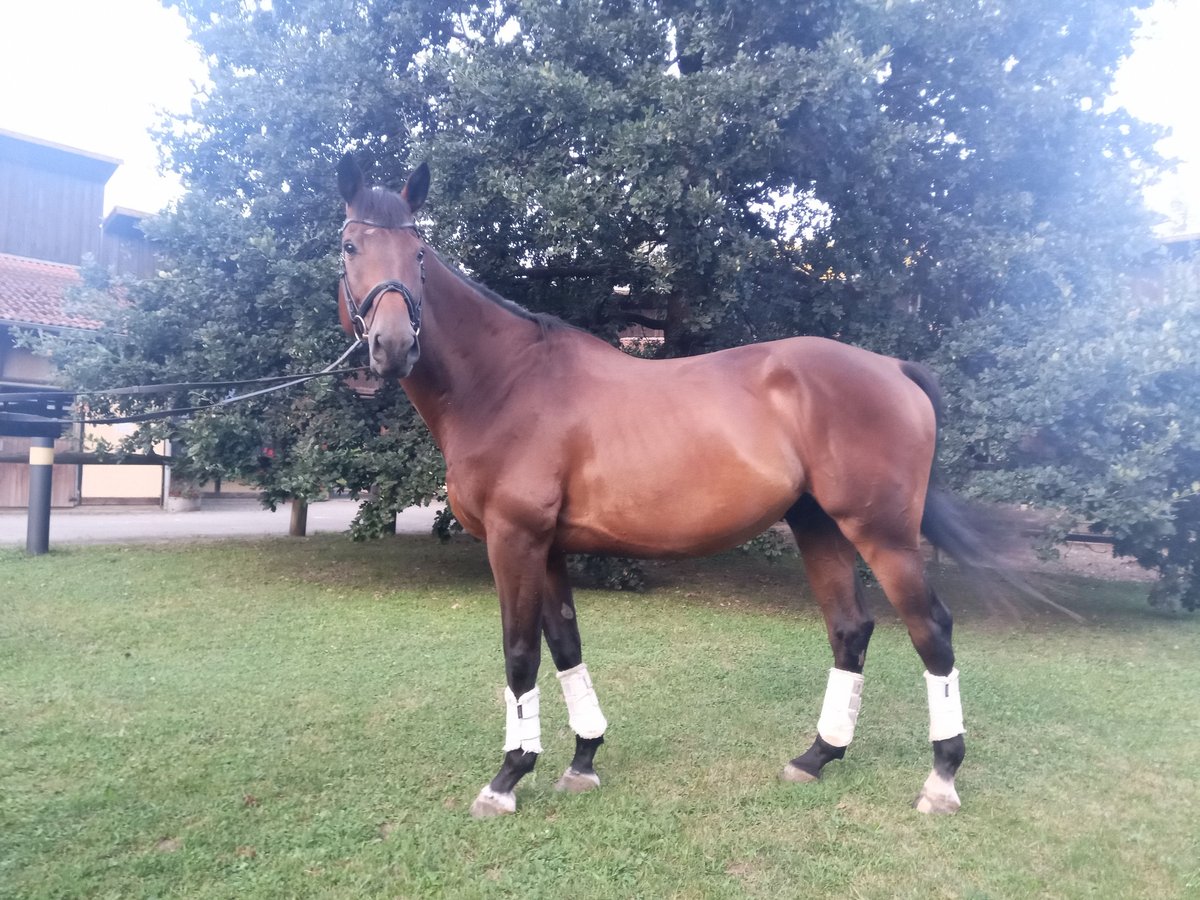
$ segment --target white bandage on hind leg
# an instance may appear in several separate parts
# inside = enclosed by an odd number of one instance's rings
[[[926,671],[924,677],[926,681],[930,716],[930,728],[929,739],[933,741],[944,740],[964,733],[962,704],[959,688],[959,671],[954,668],[948,676],[936,676]]]
[[[817,727],[819,736],[827,743],[835,747],[846,747],[852,741],[861,706],[861,700],[864,678],[863,674],[832,668],[829,673],[825,696]]]
[[[585,663],[581,663],[575,667],[557,673],[568,710],[570,727],[580,738],[591,739],[601,737],[606,730],[607,722],[602,712]]]
[[[504,752],[520,749],[527,753],[543,753],[540,738],[540,709],[539,688],[535,686],[518,699],[509,687],[505,689],[506,711],[506,730]]]

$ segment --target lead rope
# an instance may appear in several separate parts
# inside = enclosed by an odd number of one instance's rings
[[[339,358],[320,371],[295,377],[278,384],[241,394],[233,395],[211,403],[187,407],[179,407],[117,417],[56,419],[25,413],[0,413],[0,418],[10,421],[65,425],[86,424],[120,424],[150,421],[157,419],[206,411],[289,388],[317,378],[338,374],[349,374],[362,371],[367,367],[338,368],[364,341],[356,339],[342,354]],[[6,399],[32,399],[35,393],[43,396],[52,393],[56,395],[73,393],[68,390],[54,392],[29,392],[22,394],[0,395],[0,403]],[[150,393],[139,389],[131,389],[140,393]],[[88,393],[102,394],[106,392],[99,391]],[[121,388],[111,393],[122,393]],[[207,384],[223,384],[219,382]]]

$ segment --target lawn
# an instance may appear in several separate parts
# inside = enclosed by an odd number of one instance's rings
[[[815,786],[780,783],[776,772],[811,740],[830,662],[823,622],[801,591],[798,561],[767,562],[738,555],[651,567],[649,592],[635,596],[582,589],[577,597],[587,659],[611,727],[597,764],[605,785],[592,795],[559,795],[552,789],[574,746],[548,655],[541,676],[544,757],[518,790],[518,814],[481,823],[468,817],[469,804],[500,763],[503,715],[498,611],[481,546],[465,540],[445,545],[414,536],[358,545],[327,535],[315,538],[64,550],[37,559],[0,551],[0,897],[570,897],[1200,897],[1200,620],[1150,611],[1142,585],[1058,577],[1053,596],[1088,617],[1081,626],[1043,608],[987,608],[947,571],[938,575],[939,591],[955,613],[969,752],[958,782],[964,808],[954,817],[924,818],[909,807],[930,766],[922,667],[887,605],[873,598],[879,623],[868,660],[864,706],[854,746]]]

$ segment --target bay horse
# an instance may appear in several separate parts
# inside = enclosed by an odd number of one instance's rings
[[[476,818],[515,812],[515,787],[541,754],[538,676],[543,636],[557,670],[577,746],[557,788],[585,792],[601,783],[593,762],[608,725],[585,663],[567,566],[568,553],[668,559],[707,554],[738,546],[783,519],[791,527],[825,623],[834,657],[813,744],[781,771],[786,782],[811,782],[851,744],[860,708],[866,652],[873,628],[856,571],[856,554],[863,556],[904,623],[925,669],[933,764],[914,804],[923,813],[952,813],[961,806],[954,780],[965,753],[962,707],[951,639],[952,616],[926,582],[920,535],[966,561],[985,546],[958,501],[931,486],[940,398],[933,375],[917,365],[817,337],[798,337],[678,359],[649,360],[632,357],[594,336],[505,300],[448,265],[426,244],[413,219],[427,198],[430,174],[424,163],[409,175],[400,193],[370,185],[349,153],[337,165],[338,186],[347,208],[342,230],[339,316],[343,329],[367,342],[371,368],[380,378],[399,380],[445,457],[449,506],[466,531],[485,542],[500,602],[506,677],[506,722],[503,764],[471,806]]]

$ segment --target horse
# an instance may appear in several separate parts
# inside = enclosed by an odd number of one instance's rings
[[[913,805],[923,813],[954,813],[961,805],[954,781],[965,754],[962,702],[952,643],[952,616],[926,580],[921,534],[959,560],[979,563],[987,545],[964,503],[931,485],[940,412],[938,383],[926,368],[814,335],[757,343],[686,358],[639,359],[553,317],[532,313],[475,282],[443,260],[425,241],[414,219],[427,197],[431,174],[425,163],[412,172],[399,192],[367,184],[361,167],[349,153],[337,165],[337,183],[347,211],[341,234],[338,307],[341,326],[366,344],[374,374],[399,381],[445,457],[449,507],[467,532],[484,542],[499,598],[506,680],[504,757],[496,776],[480,790],[470,814],[481,818],[516,812],[515,788],[542,754],[538,677],[543,637],[556,668],[576,742],[573,758],[555,787],[579,793],[601,785],[594,763],[607,726],[583,651],[566,561],[569,553],[669,559],[709,554],[740,545],[783,519],[791,529],[826,626],[833,659],[812,745],[782,768],[786,782],[814,782],[829,762],[842,758],[853,738],[861,704],[866,654],[874,626],[855,567],[860,554],[898,613],[925,668],[933,763]]]

